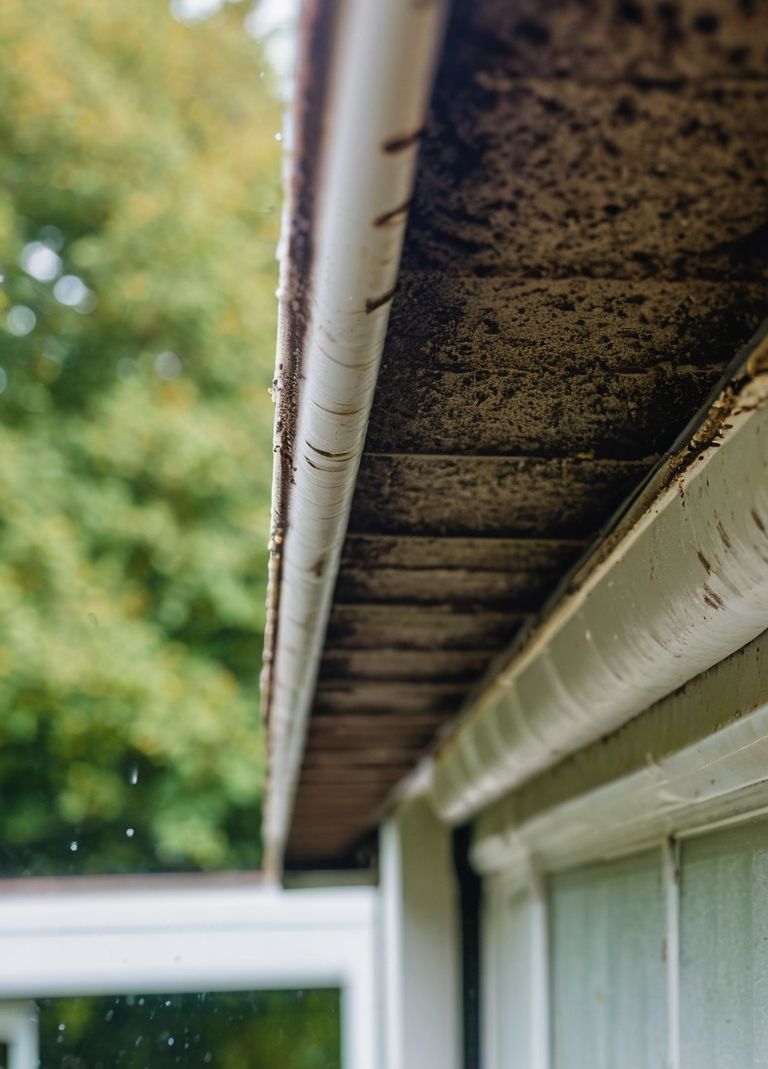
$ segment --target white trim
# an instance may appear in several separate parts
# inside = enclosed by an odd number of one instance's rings
[[[565,762],[481,814],[476,823],[472,859],[479,872],[485,873],[513,868],[523,882],[531,857],[549,871],[643,849],[664,840],[669,835],[677,836],[768,806],[768,633],[650,709],[619,732]]]
[[[375,892],[368,888],[282,892],[274,888],[153,887],[122,889],[82,889],[53,893],[44,889],[36,893],[28,880],[17,894],[8,885],[0,896],[0,998],[78,995],[182,992],[328,986],[342,988],[342,1044],[345,1067],[377,1069],[375,1038],[377,1007],[374,962]]]
[[[7,1002],[0,1005],[0,1041],[8,1046],[8,1069],[38,1069],[39,1064],[37,1010],[33,1002]]]
[[[680,960],[679,917],[680,898],[679,849],[676,841],[668,839],[663,846],[662,859],[662,874],[666,904],[666,923],[665,940],[667,975],[667,989],[668,1069],[680,1069]]]
[[[316,117],[324,128],[323,157],[316,197],[317,217],[311,222],[314,254],[308,291],[311,307],[301,360],[291,461],[292,483],[280,491],[288,501],[287,529],[282,536],[280,576],[278,581],[276,643],[269,687],[271,762],[264,833],[271,867],[279,868],[289,823],[319,659],[374,393],[399,263],[419,139],[424,120],[445,16],[445,2],[417,3],[408,0],[338,0],[328,52],[330,95],[323,115]],[[281,337],[296,295],[284,292],[281,296]],[[277,389],[286,389],[278,369]],[[286,519],[278,514],[276,528]]]
[[[421,1069],[433,1065],[445,1069],[460,1069],[460,996],[457,891],[454,877],[450,830],[437,822],[426,798],[413,798],[402,805],[382,827],[380,860],[381,876],[381,947],[385,1002],[383,1010],[382,1065],[389,1069]]]
[[[549,914],[546,881],[532,865],[529,870],[529,890],[531,909],[531,964],[532,1020],[531,1069],[550,1069],[550,1036],[551,1032],[550,993]]]
[[[492,679],[455,735],[446,741],[434,764],[433,800],[440,817],[458,823],[519,784],[623,724],[666,695],[755,638],[768,626],[768,337],[756,342],[739,378],[718,399],[698,440],[680,454],[677,473],[667,472],[665,486],[628,531],[574,592],[565,596],[508,665]]]

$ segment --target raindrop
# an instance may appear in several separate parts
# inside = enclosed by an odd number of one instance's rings
[[[6,316],[6,323],[8,331],[15,336],[20,337],[28,335],[35,327],[37,320],[35,312],[27,306],[23,305],[14,305],[9,310]]]
[[[26,245],[22,252],[20,261],[23,269],[27,274],[39,281],[51,281],[60,274],[62,267],[62,261],[55,251],[46,244],[39,241],[35,241]]]
[[[127,828],[125,833],[127,838],[133,838],[135,831],[135,829],[131,827]]]
[[[105,1015],[104,1019],[108,1024],[113,1019],[114,1015],[114,1010],[110,1008]]]
[[[137,765],[134,765],[131,770],[130,777],[130,782],[132,785],[136,785],[138,781],[138,769]]]
[[[90,295],[89,289],[81,279],[74,275],[63,275],[56,283],[54,287],[54,296],[59,303],[68,307],[76,308],[85,302]]]
[[[8,376],[6,371],[0,366],[0,395],[4,392],[7,387],[8,383]]]
[[[173,1046],[175,1041],[173,1037],[169,1037],[167,1041],[167,1045],[170,1047]]]
[[[212,1059],[212,1055],[210,1051],[205,1053],[203,1060],[205,1064],[210,1063]]]
[[[138,1000],[138,1004],[141,1006],[143,1006],[145,1002],[144,998],[142,997],[141,996]]]
[[[134,1045],[136,1049],[140,1046],[143,1040],[143,1035],[139,1035],[135,1041]]]
[[[165,1008],[166,1007],[170,1007],[171,1006],[171,1002],[170,1000],[166,1000],[164,1003]]]
[[[66,1027],[65,1023],[59,1023],[58,1027],[58,1031],[62,1032],[65,1031]]]
[[[281,142],[283,138],[282,132],[278,132],[274,134],[274,138],[276,142]]]
[[[77,841],[74,841],[70,842],[70,851],[75,852],[77,852],[78,848],[78,843]]]
[[[154,364],[155,371],[158,376],[166,380],[172,380],[176,378],[181,374],[182,368],[182,364],[181,360],[175,352],[167,351],[159,354],[156,358]]]

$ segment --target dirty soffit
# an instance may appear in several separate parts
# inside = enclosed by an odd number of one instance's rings
[[[768,251],[768,7],[745,0],[662,2],[587,0],[460,0],[454,6],[422,149],[405,250],[317,684],[285,860],[290,867],[349,861],[374,825],[389,794],[462,706],[496,654],[513,639],[701,406],[729,362],[766,313]]]

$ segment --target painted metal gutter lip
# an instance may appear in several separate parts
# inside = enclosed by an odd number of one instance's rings
[[[458,823],[572,752],[606,734],[748,642],[768,625],[768,330],[764,327],[742,353],[728,385],[718,395],[698,430],[644,490],[617,534],[580,569],[549,613],[484,684],[453,733],[441,746],[433,765],[432,801],[441,818]]]
[[[281,868],[322,646],[397,278],[417,155],[445,20],[446,0],[418,3],[406,0],[310,0],[304,6],[296,107],[291,126],[294,142],[290,159],[279,300],[273,524],[263,680],[264,709],[269,729],[269,768],[264,830],[268,868]]]

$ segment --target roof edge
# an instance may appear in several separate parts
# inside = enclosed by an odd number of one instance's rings
[[[441,818],[457,824],[582,747],[616,729],[682,685],[747,644],[768,627],[768,328],[766,324],[738,356],[729,378],[686,443],[666,459],[615,530],[576,573],[535,628],[507,654],[474,697],[452,735],[444,741],[433,763],[432,801]]]
[[[281,868],[318,666],[397,278],[417,155],[445,20],[446,0],[415,4],[409,0],[310,0],[302,14],[302,61],[295,113],[296,143],[287,161],[289,178],[279,307],[273,524],[263,686],[265,714],[269,727],[269,777],[264,832],[269,870]]]

